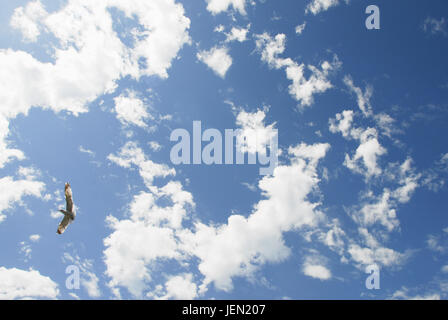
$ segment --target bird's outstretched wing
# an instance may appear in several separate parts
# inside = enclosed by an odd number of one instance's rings
[[[72,192],[71,187],[69,183],[66,183],[65,185],[65,189],[66,207],[66,211],[71,212],[73,212],[73,203]]]
[[[57,233],[60,234],[64,233],[64,232],[69,224],[70,224],[72,219],[67,215],[65,213],[64,217],[60,223],[57,230]]]
[[[64,215],[64,217],[60,223],[58,227],[57,232],[58,234],[62,234],[66,229],[69,224],[73,221],[75,217],[74,206],[73,202],[72,191],[69,183],[67,182],[65,186],[66,210],[58,210],[61,211]]]

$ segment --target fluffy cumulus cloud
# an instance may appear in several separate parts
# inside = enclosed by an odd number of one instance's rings
[[[200,289],[204,290],[209,283],[214,283],[215,287],[221,290],[229,291],[233,288],[232,277],[247,277],[251,278],[261,265],[269,262],[273,263],[282,261],[290,255],[290,250],[284,242],[283,233],[308,226],[313,228],[324,218],[322,213],[317,209],[318,203],[313,203],[308,200],[308,195],[316,188],[319,181],[316,171],[317,161],[326,155],[329,145],[325,144],[308,145],[302,144],[290,148],[291,164],[276,167],[273,176],[265,176],[259,183],[259,187],[265,198],[257,203],[254,207],[254,211],[247,217],[239,215],[231,215],[226,224],[213,226],[197,221],[193,231],[187,230],[184,235],[184,239],[190,252],[199,258],[199,270],[205,277]]]
[[[387,188],[380,197],[372,203],[368,203],[363,206],[360,211],[355,214],[354,217],[361,225],[365,226],[369,226],[374,224],[379,223],[385,227],[389,230],[393,230],[395,228],[399,226],[399,221],[396,214],[396,210],[391,198],[391,193]]]
[[[335,55],[333,62],[323,61],[319,67],[311,65],[298,64],[290,58],[284,58],[278,57],[285,51],[286,38],[286,34],[277,34],[274,38],[266,33],[256,36],[256,45],[257,49],[261,54],[261,59],[271,67],[277,69],[284,69],[287,78],[292,82],[289,87],[289,93],[299,102],[302,107],[309,106],[314,102],[314,95],[318,93],[322,93],[333,87],[328,78],[331,72],[338,69],[341,64]],[[309,74],[308,79],[305,74],[307,70]]]
[[[190,21],[184,14],[184,8],[173,0],[146,1],[142,0],[128,1],[107,0],[95,1],[68,1],[60,10],[46,14],[40,2],[36,1],[16,10],[11,21],[12,25],[22,31],[25,39],[34,40],[43,30],[54,36],[58,43],[52,47],[51,62],[42,62],[23,50],[0,49],[0,67],[3,71],[0,75],[0,98],[3,102],[0,108],[0,166],[13,159],[23,159],[23,153],[8,146],[6,139],[9,133],[8,120],[20,114],[27,114],[29,109],[34,106],[51,109],[56,112],[67,111],[76,115],[87,111],[88,104],[102,94],[114,91],[120,78],[127,76],[138,79],[142,76],[154,75],[164,78],[168,76],[167,72],[182,46],[191,42],[188,33]],[[135,31],[133,45],[129,47],[122,42],[113,28],[113,21],[109,9],[113,7],[140,25],[139,31]]]
[[[329,120],[330,125],[329,130],[330,128],[330,132],[335,133],[340,132],[344,137],[348,137],[351,131],[351,128],[354,114],[352,110],[345,110],[341,113],[338,113],[334,119],[333,118]]]
[[[321,231],[319,238],[320,241],[327,246],[332,250],[336,252],[340,255],[343,256],[345,248],[346,240],[347,237],[345,231],[340,227],[340,223],[337,219],[333,219],[333,221],[328,225],[329,229],[326,231]]]
[[[55,299],[58,297],[59,293],[58,285],[52,280],[49,277],[41,275],[38,271],[32,269],[28,270],[23,270],[15,268],[8,269],[4,267],[0,267],[0,283],[2,284],[0,287],[0,299],[4,300],[5,299],[11,300],[12,299]]]
[[[149,191],[143,191],[135,196],[129,207],[129,218],[120,220],[112,216],[107,216],[107,223],[113,232],[104,240],[105,248],[104,255],[107,268],[106,273],[111,279],[109,285],[119,297],[119,286],[127,288],[130,293],[137,297],[142,297],[143,292],[151,281],[151,267],[156,261],[170,259],[179,259],[182,255],[178,246],[176,234],[189,210],[194,204],[191,194],[183,190],[182,186],[179,182],[171,181],[162,187],[157,187],[152,184],[154,177],[163,177],[176,174],[174,170],[146,159],[143,151],[134,144],[128,143],[118,155],[111,158],[116,163],[125,167],[132,165],[138,166],[140,174],[144,181]],[[157,202],[160,198],[171,203],[171,205],[160,206]]]
[[[204,63],[218,75],[222,78],[224,78],[228,70],[232,64],[232,57],[229,55],[227,47],[214,47],[207,51],[201,51],[197,53],[197,58]]]
[[[129,91],[114,98],[115,107],[115,111],[119,120],[125,125],[130,125],[130,124],[141,127],[145,127],[147,126],[145,122],[146,119],[152,119],[153,117],[148,113],[147,108],[142,100],[138,98],[136,93],[133,91]]]
[[[159,293],[160,295],[158,296],[153,293],[149,295],[157,299],[167,299],[186,300],[190,300],[196,298],[198,293],[198,289],[196,284],[193,280],[193,276],[190,272],[185,274],[170,276],[164,285],[159,285],[156,289],[156,294]]]
[[[15,29],[19,30],[22,34],[23,40],[31,42],[35,42],[40,34],[40,28],[39,21],[44,19],[48,15],[44,7],[40,1],[36,0],[28,3],[25,7],[20,7],[15,9],[10,21],[10,25]]]
[[[303,271],[305,275],[322,280],[327,280],[331,278],[331,273],[325,266],[312,264],[306,264],[304,267]]]
[[[311,255],[307,257],[306,257],[302,270],[305,275],[316,279],[323,280],[329,280],[332,276],[331,272],[325,265],[325,259],[317,255]]]
[[[225,42],[230,42],[234,41],[243,42],[247,40],[247,36],[249,32],[250,27],[250,23],[246,28],[242,27],[241,28],[233,27],[232,28],[229,33],[226,34],[226,38]]]
[[[340,1],[338,0],[311,0],[311,2],[307,5],[306,9],[306,13],[311,13],[315,15],[323,11],[325,11],[332,7],[339,5]],[[348,1],[350,0],[345,0],[346,3],[350,2]]]
[[[106,248],[104,253],[107,269],[106,273],[110,278],[109,285],[119,297],[121,287],[125,287],[136,297],[146,296],[160,298],[182,298],[199,296],[206,292],[212,283],[219,290],[229,291],[233,289],[233,277],[245,277],[252,279],[255,273],[263,264],[283,261],[291,254],[283,238],[283,233],[305,227],[315,227],[326,218],[317,208],[319,204],[308,201],[308,195],[316,189],[319,182],[317,174],[317,166],[319,159],[323,158],[330,146],[326,144],[311,145],[301,144],[289,149],[290,164],[277,167],[272,176],[266,176],[258,182],[264,198],[255,205],[253,211],[246,217],[234,214],[229,217],[227,223],[217,225],[204,223],[199,218],[193,219],[193,226],[189,228],[185,227],[185,221],[192,218],[189,213],[195,206],[192,195],[184,189],[179,181],[170,181],[161,187],[154,186],[151,180],[145,179],[144,171],[139,170],[148,190],[138,193],[129,205],[127,218],[121,219],[111,216],[106,219],[112,232],[104,241]],[[200,277],[189,275],[191,271],[181,275],[177,274],[169,275],[166,281],[155,278],[153,272],[163,261],[175,261],[181,266],[187,265],[194,266],[191,262],[197,259],[198,263],[197,267]],[[113,161],[127,168],[132,164],[139,166],[143,163],[156,167],[161,166],[155,163],[149,164],[139,151],[122,152]],[[164,205],[160,204],[159,199],[164,199]],[[163,173],[157,176],[163,178]]]
[[[247,0],[205,0],[207,3],[207,10],[213,14],[215,15],[219,13],[224,12],[230,9],[230,7],[234,7],[232,8],[237,11],[242,15],[246,15],[245,5]]]
[[[45,188],[45,184],[43,182],[31,180],[16,180],[11,177],[4,177],[0,179],[0,222],[4,220],[6,216],[5,212],[9,209],[11,209],[14,204],[21,204],[23,197],[27,196],[31,196],[39,198],[43,198],[43,192]]]
[[[380,175],[382,171],[380,166],[378,166],[378,158],[383,155],[388,151],[383,147],[381,146],[378,140],[378,135],[376,129],[372,128],[369,128],[359,134],[360,145],[356,150],[352,158],[346,153],[344,165],[348,168],[356,172],[363,174],[368,178],[372,176],[376,176]],[[363,167],[359,166],[359,162],[363,163]]]
[[[387,267],[401,265],[407,257],[407,255],[396,251],[392,249],[383,247],[370,248],[368,247],[362,247],[356,244],[353,244],[349,247],[348,252],[354,261],[362,265],[371,265],[377,263]]]
[[[242,152],[255,153],[260,153],[265,154],[267,146],[271,145],[271,141],[277,136],[277,131],[274,127],[275,123],[269,125],[265,125],[264,121],[267,113],[263,110],[258,110],[255,112],[248,112],[241,110],[237,115],[236,122],[237,126],[241,129],[240,134],[238,137],[238,141]]]

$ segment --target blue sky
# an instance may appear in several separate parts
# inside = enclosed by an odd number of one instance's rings
[[[300,1],[222,0],[86,1],[6,1],[0,13],[0,196],[0,299],[446,299],[448,295],[448,236],[447,199],[448,149],[446,144],[448,112],[448,4],[444,1],[384,1],[306,0]],[[278,131],[279,163],[272,175],[259,175],[260,164],[228,165],[174,165],[170,158],[172,131],[180,127],[192,134],[194,120],[201,121],[202,129],[216,129],[224,135],[226,129],[254,130],[265,142],[273,128]],[[56,211],[65,206],[63,187],[68,180],[72,187],[77,217],[62,236],[55,233],[62,214]],[[367,30],[365,8],[372,3],[380,9],[380,30]],[[366,266],[377,265],[380,271],[380,289],[366,289]],[[67,267],[74,265],[79,271],[80,288],[67,287]]]

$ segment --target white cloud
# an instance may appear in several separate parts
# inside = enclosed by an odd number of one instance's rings
[[[34,299],[38,298],[51,299],[55,299],[59,294],[58,285],[52,280],[49,277],[41,275],[38,271],[31,269],[27,271],[15,268],[8,269],[4,267],[0,267],[0,283],[2,284],[0,287],[0,299],[4,300],[21,299]]]
[[[402,133],[402,130],[398,128],[395,120],[389,115],[383,112],[375,115],[370,101],[373,93],[373,87],[369,85],[363,90],[355,85],[352,78],[349,76],[345,76],[343,80],[346,86],[349,88],[350,92],[355,94],[358,106],[364,118],[372,118],[380,133],[392,139],[392,135],[398,133]],[[351,131],[349,127],[344,129],[336,127],[336,120],[338,120],[340,125],[345,126],[353,121],[353,111],[345,110],[343,115],[337,113],[335,121],[334,119],[330,119],[330,131],[334,133],[340,130],[345,138],[351,137],[354,138],[358,138],[362,131],[362,128],[353,128]]]
[[[137,219],[125,220],[119,220],[109,215],[107,221],[113,233],[103,240],[106,248],[104,252],[105,262],[107,269],[105,274],[111,278],[109,286],[113,288],[120,286],[126,287],[135,297],[141,297],[143,290],[147,287],[146,283],[151,281],[150,267],[152,262],[158,259],[170,259],[179,257],[176,240],[172,229],[155,227]]]
[[[325,267],[321,265],[306,264],[304,267],[303,271],[305,275],[322,280],[327,280],[331,278],[331,272]]]
[[[334,133],[341,132],[344,137],[348,137],[350,133],[352,125],[353,119],[354,114],[352,110],[345,110],[341,113],[336,114],[335,119],[330,119],[329,121],[330,125],[329,130],[330,128],[330,132]]]
[[[254,184],[252,184],[245,182],[240,183],[251,191],[254,192],[257,190],[257,186]]]
[[[111,161],[122,167],[127,168],[131,167],[131,165],[136,165],[139,169],[140,175],[143,177],[144,181],[147,186],[151,186],[152,182],[155,177],[165,177],[171,175],[175,175],[175,170],[163,164],[157,164],[148,159],[141,148],[139,148],[135,142],[128,142],[121,148],[120,152],[116,155],[110,154],[107,158]]]
[[[18,176],[22,177],[25,179],[30,181],[35,179],[41,176],[41,174],[40,170],[37,169],[32,167],[23,167],[21,165],[17,171]]]
[[[307,257],[306,258],[302,270],[305,275],[314,278],[322,280],[329,280],[332,276],[331,271],[323,264],[323,260],[321,257],[312,255]]]
[[[302,107],[309,106],[314,102],[314,95],[318,93],[322,93],[333,87],[328,78],[331,72],[338,69],[341,64],[335,55],[333,62],[323,61],[319,67],[309,65],[305,68],[304,64],[298,64],[290,58],[280,58],[279,55],[283,53],[285,49],[286,38],[285,34],[277,34],[273,39],[267,32],[256,36],[256,43],[257,49],[261,54],[261,60],[267,63],[271,68],[280,69],[285,68],[286,77],[293,82],[289,87],[289,92],[294,99],[300,102]],[[310,76],[306,79],[305,72],[306,69],[310,72]]]
[[[11,177],[0,178],[0,222],[4,220],[6,216],[5,216],[4,212],[12,208],[15,203],[21,204],[22,198],[26,196],[32,196],[40,198],[42,197],[42,193],[46,185],[43,182],[30,180],[15,180]]]
[[[126,93],[114,98],[115,108],[115,112],[117,113],[117,117],[120,122],[125,125],[129,125],[130,124],[141,127],[148,127],[144,120],[153,118],[148,112],[146,107],[143,101],[137,97],[136,92],[132,91],[127,91]]]
[[[183,45],[190,43],[188,32],[190,20],[184,16],[184,8],[173,0],[157,0],[151,1],[139,0],[131,2],[114,0],[94,1],[75,1],[71,0],[59,10],[46,15],[43,19],[33,20],[38,29],[46,31],[56,38],[59,44],[51,47],[53,62],[41,62],[27,52],[8,49],[0,49],[0,81],[3,85],[0,89],[0,160],[0,167],[15,158],[21,160],[25,156],[20,150],[9,149],[6,139],[9,133],[8,120],[14,118],[19,114],[27,114],[30,108],[34,106],[51,109],[55,112],[67,111],[76,115],[87,111],[87,105],[101,95],[114,91],[120,78],[127,76],[138,79],[142,76],[156,75],[162,78],[168,78],[167,70]],[[136,21],[140,26],[140,31],[136,31],[133,46],[129,47],[123,44],[114,30],[112,18],[109,9],[113,7],[122,10],[126,16]],[[23,17],[14,24],[24,26],[23,15],[28,17],[27,8],[22,9],[18,8],[18,17]],[[38,35],[35,30],[30,33],[31,38]]]
[[[81,145],[78,150],[82,153],[85,153],[92,157],[96,156],[95,155],[95,154],[92,150],[85,148]]]
[[[265,110],[258,110],[255,112],[247,112],[241,109],[236,118],[236,125],[241,128],[241,133],[238,137],[239,144],[242,152],[266,154],[266,146],[270,145],[271,141],[277,134],[274,123],[266,126],[264,122],[266,115]]]
[[[186,44],[190,44],[191,40],[188,34],[188,30],[190,26],[190,20],[185,15],[185,11],[182,5],[174,0],[153,0],[149,2],[145,0],[133,1],[109,0],[108,6],[115,6],[126,14],[127,18],[136,17],[142,28],[138,30],[133,29],[134,37],[134,44],[130,51],[132,65],[133,69],[140,68],[138,74],[132,73],[136,78],[143,76],[157,75],[163,78],[169,77],[167,71],[171,66],[172,60],[177,56],[180,49]],[[142,58],[145,62],[142,67],[138,62]]]
[[[228,70],[232,64],[232,59],[228,52],[228,48],[224,47],[214,47],[208,51],[201,51],[197,53],[197,58],[204,63],[210,68],[219,76],[222,78],[224,78]]]
[[[353,214],[353,218],[359,223],[363,226],[370,226],[376,223],[379,223],[384,226],[388,230],[390,231],[399,226],[399,221],[396,215],[396,210],[391,199],[391,193],[387,188],[383,193],[377,200],[377,202],[365,204],[360,211]]]
[[[80,300],[79,296],[72,292],[69,293],[69,294],[72,298],[76,300]]]
[[[214,32],[224,32],[225,28],[223,25],[219,25],[215,27]]]
[[[408,157],[398,169],[398,174],[393,174],[388,172],[390,180],[395,180],[399,185],[396,189],[392,190],[384,188],[382,195],[376,197],[369,194],[366,196],[373,199],[363,204],[360,210],[354,210],[352,213],[352,217],[360,226],[367,227],[378,223],[383,226],[389,231],[391,231],[399,226],[399,221],[397,215],[396,209],[399,203],[406,203],[410,201],[411,196],[419,185],[418,182],[420,175],[416,175],[411,167],[411,159]]]
[[[399,174],[398,181],[401,186],[394,190],[393,193],[394,198],[401,203],[405,203],[410,201],[411,196],[416,189],[419,185],[419,179],[421,178],[421,174],[415,174],[411,167],[412,159],[408,157],[399,168]]]
[[[447,166],[448,169],[448,153],[446,153],[442,155],[440,161],[441,164]]]
[[[207,10],[210,12],[214,15],[218,14],[219,13],[227,11],[231,6],[242,15],[246,15],[245,4],[246,4],[246,0],[206,0],[207,4]]]
[[[54,219],[61,219],[62,217],[61,212],[57,211],[51,211],[50,213],[50,217]]]
[[[370,85],[366,87],[364,93],[360,88],[355,86],[353,80],[350,76],[345,76],[343,80],[346,85],[356,96],[359,109],[361,110],[364,116],[368,116],[372,115],[372,107],[370,101],[371,98],[373,93],[373,89]]]
[[[272,67],[278,69],[288,64],[292,64],[293,62],[292,60],[279,58],[278,55],[282,54],[285,50],[286,34],[277,34],[273,39],[268,33],[264,33],[260,35],[256,35],[256,44],[257,48],[261,53],[261,60],[267,63]]]
[[[333,220],[330,226],[331,228],[326,232],[321,232],[319,237],[321,241],[331,249],[337,253],[342,256],[344,252],[346,234],[342,228],[341,228],[337,219],[333,219]]]
[[[316,166],[319,159],[323,157],[330,146],[326,144],[317,144],[310,146],[303,144],[288,150],[291,157],[291,164],[277,167],[274,171],[273,176],[265,176],[259,183],[259,187],[265,198],[256,204],[253,211],[247,218],[240,215],[231,215],[226,224],[212,226],[196,221],[194,232],[186,230],[182,238],[191,254],[197,256],[200,261],[198,268],[205,278],[199,290],[203,292],[209,283],[213,283],[218,290],[230,291],[233,287],[232,278],[237,276],[251,278],[261,265],[269,262],[273,263],[282,261],[289,256],[290,250],[285,244],[282,234],[295,229],[299,229],[305,226],[314,227],[324,218],[323,214],[317,209],[318,203],[310,203],[307,198],[308,194],[315,189],[319,181],[316,171]],[[306,158],[301,156],[307,154]]]
[[[289,257],[290,249],[284,244],[283,233],[304,227],[316,227],[318,223],[324,219],[324,215],[316,207],[320,204],[310,202],[307,198],[309,193],[315,190],[319,181],[316,170],[318,160],[325,156],[329,144],[318,144],[310,146],[303,144],[289,149],[292,164],[276,167],[273,176],[266,176],[258,183],[264,199],[258,202],[251,213],[247,218],[236,214],[230,216],[226,224],[206,224],[197,219],[193,221],[194,228],[184,228],[183,223],[188,217],[189,208],[194,208],[193,196],[184,190],[180,182],[170,181],[162,187],[157,187],[140,172],[150,192],[142,192],[135,196],[129,207],[128,217],[121,220],[110,216],[106,219],[113,232],[103,241],[106,247],[104,254],[107,274],[110,278],[109,285],[117,296],[120,296],[119,287],[126,287],[135,297],[141,297],[151,284],[154,290],[146,294],[153,297],[178,298],[181,293],[176,291],[173,283],[182,283],[182,296],[199,296],[205,292],[210,284],[214,284],[217,289],[228,291],[233,288],[232,279],[239,276],[251,279],[260,266],[268,262],[279,262]],[[161,280],[153,275],[160,261],[177,261],[182,266],[189,265],[189,260],[198,258],[198,270],[203,277],[201,285],[193,284],[193,279],[187,276],[182,279],[168,276],[172,281],[156,284]],[[116,163],[125,167],[135,164],[147,162],[146,157],[139,152],[128,152],[124,158],[121,150],[121,159],[116,159]],[[161,206],[157,200],[164,198],[165,205]],[[147,163],[156,167],[161,165]]]
[[[166,293],[162,296],[156,297],[159,299],[166,299],[187,300],[191,300],[197,297],[198,291],[197,285],[193,282],[193,276],[190,272],[186,274],[183,274],[169,277],[165,284]]]
[[[376,129],[372,128],[368,128],[359,135],[360,145],[356,150],[355,154],[352,158],[346,153],[344,164],[349,169],[359,173],[364,174],[367,179],[373,176],[377,176],[382,173],[382,169],[377,163],[379,156],[383,155],[388,151],[383,147],[381,146],[378,140],[378,135]],[[361,159],[365,169],[359,166],[359,162]]]
[[[18,160],[23,160],[25,157],[24,153],[20,150],[11,148],[10,143],[6,140],[8,136],[9,132],[9,123],[7,119],[0,114],[0,168],[4,168],[5,164],[13,160],[14,158]]]
[[[393,133],[401,133],[401,131],[397,126],[395,119],[394,119],[389,115],[385,113],[381,113],[374,116],[378,126],[381,130],[380,132],[390,138],[391,138]]]
[[[31,42],[35,42],[40,34],[40,30],[39,21],[43,20],[47,16],[47,12],[42,4],[39,0],[29,2],[25,7],[20,7],[15,9],[12,17],[10,21],[10,25],[21,32],[24,40]]]
[[[306,22],[305,22],[301,24],[296,26],[295,30],[296,34],[301,35],[304,30],[306,26]]]
[[[38,242],[40,240],[41,236],[38,234],[34,234],[29,236],[30,241],[34,242]]]
[[[349,245],[348,252],[354,261],[362,265],[370,265],[376,263],[385,266],[398,266],[402,264],[407,259],[407,254],[400,253],[392,249],[383,247],[371,248],[366,247],[362,247],[356,244]]]
[[[342,240],[338,246],[333,249],[341,255],[341,262],[348,262],[348,258],[355,262],[355,266],[361,269],[368,265],[376,264],[380,266],[398,268],[405,264],[412,254],[412,250],[407,250],[403,253],[397,251],[393,249],[385,247],[380,240],[386,240],[387,238],[386,234],[377,231],[377,229],[369,228],[362,223],[358,223],[358,234],[362,237],[356,240],[347,238],[348,245],[346,251],[343,246]],[[374,231],[378,238],[371,233],[370,230]],[[344,256],[344,252],[348,252],[348,257]],[[344,232],[341,237],[346,237]]]
[[[374,126],[366,129],[359,127],[354,127],[355,113],[351,110],[345,110],[341,113],[336,114],[335,118],[329,119],[329,125],[330,132],[335,133],[339,132],[347,139],[356,139],[360,141],[360,144],[352,157],[346,154],[344,164],[348,168],[357,173],[364,175],[367,180],[372,177],[378,177],[383,172],[378,163],[379,157],[387,153],[387,150],[380,144],[378,131],[385,136],[392,139],[392,134],[397,133],[401,133],[401,130],[396,128],[396,121],[386,113],[374,114],[370,100],[372,96],[373,90],[372,86],[367,86],[364,92],[360,88],[355,86],[350,76],[344,76],[344,82],[351,92],[355,94],[357,99],[357,103],[362,115],[365,119],[373,120]],[[410,191],[414,189],[413,183],[410,179],[406,186]],[[404,198],[406,191],[405,186],[396,192],[403,192]],[[399,143],[398,140],[393,142]]]
[[[27,262],[31,259],[32,248],[31,247],[27,242],[23,241],[19,243],[20,247],[20,248],[19,252],[23,254],[24,256],[24,261]]]
[[[391,299],[398,300],[440,300],[441,298],[440,294],[436,293],[429,293],[422,295],[414,295],[416,296],[409,295],[409,289],[405,287],[402,287],[402,288],[394,292],[391,298]]]
[[[429,249],[436,252],[442,253],[446,252],[447,248],[443,245],[441,243],[441,237],[439,236],[433,235],[429,235],[426,242]]]
[[[113,233],[104,240],[105,248],[104,255],[107,268],[106,273],[111,279],[109,287],[125,286],[135,297],[141,297],[144,290],[152,279],[151,270],[153,263],[160,259],[168,259],[181,258],[176,237],[176,229],[181,227],[182,220],[187,213],[188,206],[194,206],[191,194],[182,190],[182,186],[177,182],[172,182],[159,189],[155,187],[150,188],[156,193],[143,192],[135,197],[129,208],[130,215],[129,219],[119,220],[111,216],[107,216],[107,221]],[[160,207],[154,202],[161,197],[165,197],[172,202],[171,206]]]
[[[305,12],[307,13],[311,12],[313,15],[317,15],[319,13],[323,11],[325,11],[332,7],[336,6],[339,4],[339,0],[311,0],[311,1],[306,8]],[[348,1],[350,0],[345,0],[346,3],[350,2]]]
[[[228,32],[226,35],[227,36],[225,42],[229,42],[234,41],[243,42],[247,40],[247,35],[249,31],[250,27],[250,23],[246,28],[241,27],[241,28],[232,27],[232,28],[229,34]]]
[[[129,218],[121,220],[109,215],[106,220],[113,232],[104,240],[105,248],[104,253],[106,268],[106,274],[111,278],[109,285],[118,297],[120,295],[118,286],[126,287],[130,293],[136,297],[142,297],[144,291],[152,280],[151,271],[156,261],[170,259],[182,259],[182,253],[179,246],[177,233],[190,208],[194,207],[192,195],[184,190],[181,184],[175,181],[170,181],[162,187],[157,187],[152,184],[154,178],[175,175],[175,170],[163,165],[148,160],[142,150],[135,143],[129,142],[121,150],[118,156],[109,156],[110,160],[121,166],[128,168],[133,164],[139,167],[139,173],[150,192],[142,192],[135,196],[129,207]],[[167,286],[168,293],[174,294],[171,282],[168,282]],[[159,198],[171,204],[164,206],[158,205]],[[174,282],[179,279],[175,277]]]
[[[431,191],[438,192],[446,183],[444,176],[448,171],[448,153],[444,153],[446,154],[442,154],[440,160],[437,160],[432,168],[426,170],[423,174],[424,177],[422,183],[424,185]]]

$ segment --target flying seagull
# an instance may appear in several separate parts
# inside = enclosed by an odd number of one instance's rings
[[[58,234],[62,234],[70,223],[74,221],[76,215],[74,210],[74,206],[72,196],[72,191],[69,182],[65,183],[65,190],[66,206],[66,210],[60,209],[59,211],[63,213],[64,214],[64,218],[63,219],[60,223],[58,227],[57,232]]]

